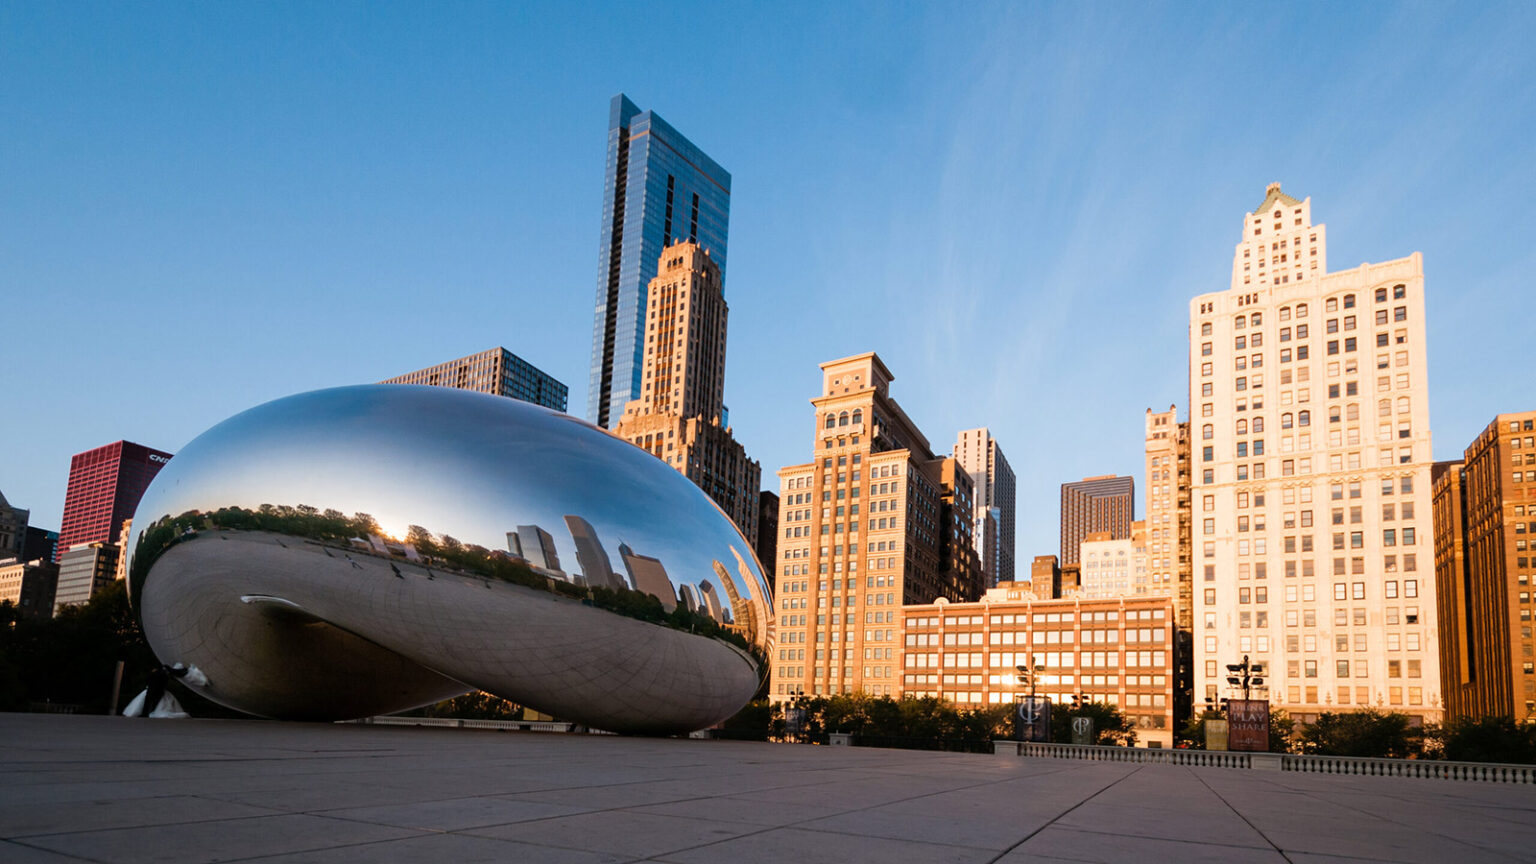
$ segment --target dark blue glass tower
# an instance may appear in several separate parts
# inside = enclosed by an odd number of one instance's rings
[[[725,276],[731,175],[653,112],[641,110],[621,93],[611,101],[601,237],[587,415],[592,423],[609,428],[621,417],[626,403],[639,393],[648,283],[656,275],[658,259],[666,245],[681,239],[696,242],[706,248]]]

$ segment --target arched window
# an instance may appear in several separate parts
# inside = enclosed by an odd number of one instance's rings
[[[855,425],[860,425],[863,421],[862,409],[855,409],[852,414],[852,423]]]
[[[1251,325],[1256,327],[1261,325],[1262,319],[1262,314],[1256,312],[1251,315]]]
[[[1299,427],[1308,427],[1310,424],[1310,411],[1306,410],[1298,411],[1297,419]]]
[[[847,426],[849,423],[849,413],[845,411],[840,413],[838,420],[838,426]]]
[[[1204,424],[1202,427],[1202,440],[1211,440],[1214,436],[1214,428],[1212,424]]]
[[[1391,403],[1390,399],[1381,399],[1378,403],[1378,416],[1385,417],[1391,415]]]
[[[831,413],[828,413],[825,418],[824,428],[830,429],[835,426],[835,415]]]
[[[1355,308],[1355,294],[1348,294],[1343,297],[1343,307],[1346,309]]]
[[[1289,413],[1285,413],[1281,415],[1281,429],[1291,429],[1293,425],[1293,415]]]
[[[1346,419],[1350,421],[1354,421],[1359,419],[1359,408],[1358,403],[1349,403],[1346,407]]]
[[[1296,311],[1295,313],[1297,318],[1303,318],[1307,316],[1308,309],[1307,304],[1301,303],[1296,306]]]
[[[1375,294],[1375,302],[1385,302],[1387,299],[1387,290],[1385,287],[1376,289]]]
[[[1255,433],[1261,433],[1264,429],[1264,421],[1262,417],[1255,417],[1252,422],[1252,431]]]
[[[1400,396],[1397,400],[1397,409],[1399,414],[1405,414],[1410,412],[1410,400],[1408,396]]]
[[[1236,434],[1240,435],[1247,434],[1248,430],[1248,423],[1246,419],[1239,419],[1236,423]]]

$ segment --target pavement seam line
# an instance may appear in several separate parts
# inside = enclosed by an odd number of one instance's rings
[[[1048,821],[990,859],[987,864],[994,864],[1070,813],[1083,806],[1109,789],[1138,773],[1142,770],[1142,766],[1138,766],[1133,770],[1113,779],[1108,783],[1069,808],[1053,817]],[[1113,763],[1099,763],[1103,764],[1115,764]]]
[[[1195,770],[1191,768],[1184,768],[1193,776],[1214,796],[1225,806],[1253,830],[1267,843],[1287,862],[1293,862],[1291,858],[1263,831],[1239,811],[1218,792]]]
[[[1303,794],[1327,806],[1334,807],[1343,807],[1365,816],[1397,826],[1418,830],[1427,835],[1446,840],[1482,852],[1499,856],[1505,860],[1517,862],[1528,860],[1513,855],[1504,851],[1483,846],[1471,841],[1424,829],[1415,824],[1408,823],[1374,813],[1344,801],[1332,801],[1315,795],[1312,790],[1304,790]],[[1383,795],[1382,797],[1403,801],[1412,800],[1400,795]]]
[[[872,839],[885,839],[900,842],[922,842],[931,845],[962,849],[976,849],[980,851],[992,851],[980,847],[966,846],[928,841],[902,841],[898,838],[889,838],[876,835],[853,834],[803,827],[807,823],[834,816],[838,816],[861,812],[898,803],[902,803],[951,792],[979,788],[1015,780],[1019,777],[1006,777],[917,795],[829,814],[824,814],[798,821],[779,825],[757,826],[760,830],[750,831],[730,837],[644,856],[632,860],[644,860],[707,848],[711,846],[743,839],[772,831],[790,828],[798,830]],[[585,814],[567,814],[563,816],[553,816],[513,823],[503,823],[520,825],[531,824]],[[626,811],[639,813],[637,807],[655,805],[638,805],[635,807],[609,808],[605,810],[587,811],[589,813]],[[1026,775],[1034,777],[1057,773],[1068,770],[1070,765]],[[545,843],[536,844],[551,848],[572,849],[579,851],[594,851],[577,847],[561,846]],[[715,796],[707,795],[689,799],[682,799],[683,801],[712,800]],[[640,815],[657,816],[671,816],[671,814],[638,813]],[[738,825],[753,825],[753,823],[726,823]],[[440,833],[461,833],[458,831],[448,831]],[[463,831],[480,830],[482,829],[461,829]],[[696,817],[671,817],[685,819]],[[722,820],[699,820],[703,821],[724,821]],[[827,785],[822,782],[814,785]],[[830,768],[817,770],[836,770]],[[830,779],[827,783],[836,782]],[[681,803],[675,801],[666,803]]]

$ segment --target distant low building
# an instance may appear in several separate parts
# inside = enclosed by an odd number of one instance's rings
[[[563,412],[567,410],[568,386],[502,347],[491,349],[384,380],[382,384],[411,384],[448,387],[521,400]]]
[[[1170,747],[1173,742],[1174,678],[1174,611],[1171,597],[1124,597],[1109,599],[1039,600],[1028,583],[1003,583],[973,603],[936,603],[904,606],[901,695],[941,698],[963,707],[1010,704],[1031,691],[1018,680],[1018,666],[1043,667],[1033,685],[1035,695],[1048,697],[1056,704],[1070,704],[1075,700],[1113,704],[1135,725],[1139,745]]]
[[[60,566],[46,559],[28,561],[12,560],[0,561],[0,603],[11,602],[24,617],[47,618],[53,614],[54,600]]]
[[[120,549],[115,543],[89,543],[72,548],[62,554],[58,563],[58,579],[54,602],[55,612],[65,606],[85,603],[114,582]]]

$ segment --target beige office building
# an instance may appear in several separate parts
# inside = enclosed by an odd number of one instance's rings
[[[877,695],[900,696],[902,604],[936,601],[937,597],[972,601],[981,595],[981,575],[975,563],[969,476],[953,458],[935,458],[926,439],[888,392],[892,375],[877,355],[867,353],[822,364],[823,390],[813,401],[813,461],[781,469],[777,590],[779,622],[770,689],[771,698],[782,701],[799,694],[823,695],[861,691]]]
[[[1013,582],[1015,578],[1016,476],[988,427],[960,431],[953,454],[974,480],[974,531],[986,585],[990,587],[1002,581]]]
[[[1137,727],[1139,745],[1172,746],[1174,693],[1172,601],[1165,597],[1040,600],[1028,583],[1006,583],[986,592],[979,602],[908,605],[903,610],[902,695],[940,697],[964,707],[1013,703],[1030,691],[1018,682],[1017,666],[1044,666],[1035,684],[1037,696],[1049,696],[1056,704],[1070,704],[1073,698],[1116,705]]]
[[[751,545],[756,546],[761,474],[760,464],[748,458],[726,423],[724,388],[728,307],[724,298],[720,271],[706,250],[694,243],[684,242],[665,248],[658,264],[658,275],[649,283],[641,397],[628,403],[611,433],[655,454],[699,486],[733,519]]]
[[[1536,716],[1536,650],[1533,646],[1533,584],[1536,580],[1536,411],[1498,415],[1467,449],[1462,460],[1435,464],[1433,489],[1435,570],[1443,684],[1448,717],[1506,716],[1526,721]]]
[[[1079,557],[1081,572],[1078,596],[1084,599],[1105,599],[1126,596],[1172,596],[1175,590],[1172,583],[1153,583],[1150,570],[1146,527],[1144,521],[1132,522],[1131,537],[1116,539],[1108,532],[1090,533],[1081,544]]]
[[[1422,260],[1419,254],[1330,274],[1326,266],[1326,227],[1312,223],[1309,200],[1298,201],[1272,183],[1259,207],[1244,216],[1229,290],[1195,297],[1190,301],[1190,342],[1196,701],[1227,695],[1225,665],[1247,657],[1267,665],[1270,701],[1304,719],[1324,711],[1371,706],[1437,719],[1441,712],[1430,522],[1430,433],[1428,417]]]

